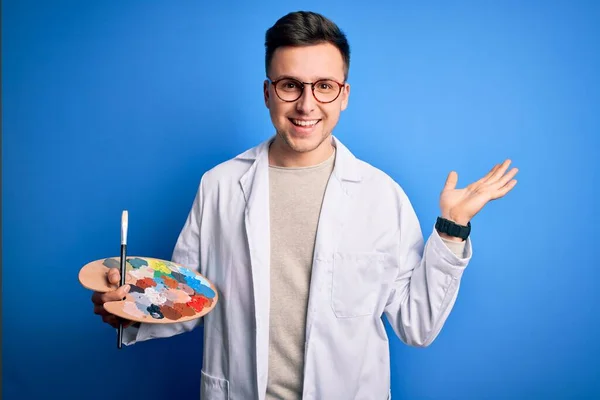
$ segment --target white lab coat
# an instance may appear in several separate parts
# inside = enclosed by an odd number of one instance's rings
[[[471,242],[467,240],[463,259],[451,252],[434,229],[425,245],[416,215],[407,197],[399,185],[381,171],[356,158],[337,138],[333,137],[337,152],[334,169],[326,190],[317,232],[307,315],[303,399],[385,399],[390,397],[390,371],[388,337],[381,316],[385,314],[394,330],[403,342],[413,346],[427,346],[435,339],[451,310],[456,298],[462,273],[471,257]],[[265,399],[267,380],[269,341],[270,265],[268,149],[271,139],[212,169],[203,175],[194,203],[174,250],[173,261],[197,269],[214,284],[219,292],[219,301],[213,311],[204,317],[204,356],[201,377],[201,395],[203,400],[233,399],[238,400]],[[193,329],[200,320],[168,325],[144,324],[137,331],[127,328],[125,343],[129,344],[153,338],[172,336]]]

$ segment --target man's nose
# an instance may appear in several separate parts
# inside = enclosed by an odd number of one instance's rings
[[[316,106],[316,100],[313,95],[311,85],[305,85],[301,96],[296,102],[296,108],[298,112],[304,114],[308,115],[313,111]]]

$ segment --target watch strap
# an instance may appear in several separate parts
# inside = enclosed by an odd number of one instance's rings
[[[471,230],[471,224],[472,223],[468,222],[467,226],[457,224],[450,220],[438,216],[435,227],[440,233],[444,233],[450,236],[460,238],[464,240],[468,238]]]

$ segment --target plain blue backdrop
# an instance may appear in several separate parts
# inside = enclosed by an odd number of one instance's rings
[[[169,258],[203,172],[269,137],[274,132],[262,99],[265,30],[289,10],[310,9],[332,18],[347,34],[353,51],[349,79],[352,89],[349,106],[334,133],[359,157],[387,172],[404,187],[413,203],[425,234],[429,234],[438,212],[438,196],[449,170],[457,170],[461,187],[482,176],[496,163],[509,156],[520,170],[518,186],[504,199],[489,204],[473,221],[474,258],[465,273],[457,304],[436,341],[426,349],[409,348],[391,335],[393,398],[398,399],[559,399],[600,397],[598,214],[600,103],[600,3],[591,1],[411,2],[274,1],[237,3],[230,1],[42,1],[4,0],[2,6],[3,211],[2,266],[3,399],[17,399],[194,398],[198,397],[202,350],[202,329],[174,338],[155,340],[117,351],[114,331],[93,314],[90,293],[78,284],[77,272],[88,261],[118,254],[121,210],[130,210],[129,254]],[[168,374],[175,359],[185,371],[178,381]],[[131,383],[121,377],[125,371],[133,376]]]

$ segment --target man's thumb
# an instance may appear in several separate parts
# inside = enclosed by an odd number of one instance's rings
[[[451,190],[455,189],[456,186],[458,181],[458,175],[455,171],[451,171],[448,176],[444,186],[444,190]]]

